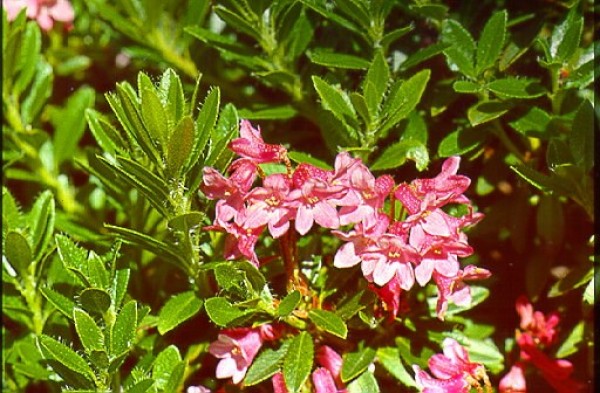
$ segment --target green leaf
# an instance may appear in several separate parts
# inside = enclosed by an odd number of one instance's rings
[[[392,169],[402,165],[409,159],[415,162],[418,170],[421,171],[425,169],[429,162],[429,157],[427,147],[422,143],[418,141],[407,139],[409,140],[403,140],[392,145],[387,148],[371,167],[371,170],[377,170]]]
[[[308,56],[313,63],[324,66],[333,68],[337,68],[359,70],[363,70],[369,68],[369,62],[362,58],[356,56],[345,54],[331,52],[327,50],[318,48],[308,53]]]
[[[151,379],[144,379],[134,384],[132,387],[127,387],[126,391],[129,393],[145,393],[149,391],[153,386],[155,382]]]
[[[366,371],[348,385],[347,392],[350,393],[379,393],[380,389],[376,379],[372,372]]]
[[[191,212],[179,215],[169,220],[168,224],[169,228],[173,229],[178,231],[187,232],[192,229],[198,228],[203,222],[206,216],[203,212],[193,211]]]
[[[213,88],[207,95],[195,123],[196,127],[193,149],[189,156],[189,160],[186,164],[186,168],[190,167],[196,163],[200,158],[203,151],[207,150],[206,146],[209,140],[218,117],[220,101],[220,92],[219,88]]]
[[[586,264],[585,265],[581,265],[569,272],[566,276],[562,278],[553,285],[548,292],[548,297],[552,298],[563,295],[563,294],[587,284],[594,276],[594,269]]]
[[[432,18],[439,21],[443,20],[447,16],[448,10],[448,6],[441,4],[436,4],[430,3],[428,4],[413,4],[409,5],[410,9],[428,18]]]
[[[271,377],[279,371],[280,371],[283,360],[288,351],[290,341],[285,341],[278,350],[267,348],[260,352],[250,367],[244,379],[244,386],[253,386]]]
[[[547,128],[552,119],[551,115],[539,108],[534,106],[529,109],[523,116],[509,123],[510,126],[521,134],[542,139],[547,139],[549,135]]]
[[[431,74],[431,70],[427,69],[419,72],[404,82],[394,84],[390,90],[388,97],[381,112],[386,115],[383,119],[379,132],[383,133],[395,125],[400,121],[410,115],[420,101]]]
[[[594,277],[592,277],[592,278],[586,287],[583,296],[583,300],[589,304],[592,305],[596,304],[595,303],[595,286]]]
[[[395,29],[384,35],[379,44],[384,48],[386,48],[391,44],[413,30],[414,30],[414,26],[412,24],[401,28]]]
[[[52,93],[53,78],[52,67],[44,61],[39,61],[36,66],[35,77],[32,85],[29,90],[29,93],[24,100],[21,108],[21,112],[23,123],[27,125],[32,124],[34,120],[38,115]]]
[[[561,63],[568,61],[578,48],[583,28],[583,19],[576,9],[579,7],[573,7],[563,22],[555,27],[551,36],[550,51],[553,60]]]
[[[475,285],[470,285],[472,298],[470,303],[465,305],[459,305],[452,303],[449,304],[445,316],[449,317],[456,314],[469,310],[475,307],[483,302],[488,298],[490,294],[490,290],[484,287]],[[437,297],[429,297],[427,301],[431,317],[437,316],[436,305],[437,307]]]
[[[557,196],[549,195],[541,195],[536,211],[536,226],[538,234],[542,240],[553,246],[562,244],[565,232],[565,224],[562,204]]]
[[[87,311],[91,313],[97,313],[102,315],[108,310],[111,304],[111,299],[109,294],[105,290],[94,288],[89,288],[82,291],[80,295],[79,301],[82,307]]]
[[[511,104],[506,102],[500,101],[486,101],[484,102],[480,102],[469,108],[467,116],[472,126],[476,126],[490,121],[500,117],[506,113],[512,106]]]
[[[294,290],[283,298],[279,304],[277,311],[277,316],[282,317],[287,316],[292,313],[300,302],[301,298],[300,291]]]
[[[461,128],[446,136],[440,143],[438,147],[438,155],[441,157],[450,157],[456,155],[462,155],[477,148],[479,146],[483,144],[487,138],[488,133],[478,127],[470,127],[466,128]]]
[[[228,165],[229,161],[233,156],[233,154],[227,147],[230,141],[239,134],[239,118],[236,108],[231,104],[226,104],[221,111],[217,124],[212,130],[210,148],[208,155],[204,163],[205,166],[212,166],[218,169],[223,169]]]
[[[288,26],[291,26],[289,33],[280,41],[283,41],[286,48],[286,57],[292,61],[296,59],[305,52],[306,49],[312,40],[314,33],[314,29],[309,18],[307,16],[304,7],[295,7],[300,10],[299,14],[290,11],[286,16],[286,18],[282,23],[282,29],[279,29],[278,33],[281,34],[283,29]]]
[[[115,308],[119,308],[124,298],[126,293],[130,275],[130,269],[119,269],[116,270],[110,292],[111,292],[111,298],[113,299]]]
[[[88,267],[88,278],[91,285],[103,289],[109,289],[109,273],[106,268],[103,261],[94,251],[90,251],[88,257],[87,263]]]
[[[209,317],[213,322],[219,326],[225,327],[231,322],[240,317],[244,315],[244,313],[236,307],[235,307],[224,298],[218,297],[214,297],[206,300],[205,303],[205,309]]]
[[[28,23],[25,28],[20,45],[20,51],[16,66],[20,71],[14,83],[12,90],[13,94],[17,96],[21,94],[24,91],[31,81],[35,73],[36,67],[39,61],[41,45],[42,42],[40,30],[36,23]]]
[[[41,335],[38,340],[40,349],[46,358],[50,358],[56,360],[62,365],[73,371],[82,375],[88,380],[92,380],[94,376],[94,372],[85,360],[72,349],[64,344],[51,337],[45,335]]]
[[[501,54],[504,44],[506,33],[507,12],[505,10],[497,12],[490,18],[484,27],[477,45],[476,60],[476,73],[480,74],[487,69],[492,67]]]
[[[283,368],[283,376],[287,388],[291,393],[295,393],[299,392],[309,375],[313,365],[314,351],[314,347],[313,340],[310,334],[306,332],[302,332],[291,340],[290,344],[284,359]]]
[[[584,331],[585,325],[584,321],[580,321],[573,329],[569,334],[565,340],[560,346],[556,352],[555,357],[561,359],[569,356],[577,352],[581,343],[583,342],[584,338]]]
[[[446,57],[449,66],[452,71],[457,71],[472,79],[476,79],[476,74],[474,64],[474,59],[476,47],[475,42],[469,32],[457,21],[451,19],[447,19],[442,22],[442,35],[441,39],[442,43],[451,45],[443,51]]]
[[[110,352],[112,356],[117,356],[127,352],[134,343],[135,335],[137,324],[137,304],[135,300],[132,300],[125,304],[118,314],[110,332],[110,343],[111,345]]]
[[[355,111],[347,94],[339,88],[329,84],[317,76],[312,76],[314,86],[321,99],[323,108],[333,113],[336,118],[345,123],[349,120],[356,124],[357,119]]]
[[[264,107],[264,109],[252,109],[244,108],[239,110],[239,117],[249,120],[286,120],[292,118],[297,115],[298,111],[294,107],[290,105],[283,105],[279,106],[272,106]]]
[[[158,354],[158,355],[154,361],[152,368],[152,377],[158,389],[162,389],[167,383],[174,369],[182,360],[180,353],[176,346],[170,345]]]
[[[400,359],[400,352],[398,348],[394,347],[381,347],[377,349],[377,362],[381,364],[390,374],[405,386],[413,387],[417,387],[416,383],[412,375],[407,370]]]
[[[362,87],[365,100],[371,117],[376,118],[379,112],[379,106],[383,100],[385,93],[387,89],[390,76],[389,68],[387,64],[386,60],[382,51],[376,51],[372,62],[369,68]]]
[[[143,121],[150,135],[155,141],[159,141],[164,146],[167,142],[170,132],[170,126],[168,117],[154,85],[148,76],[141,71],[138,75],[138,89],[141,101],[141,113]]]
[[[180,78],[174,70],[169,68],[164,71],[161,77],[159,88],[159,92],[162,96],[162,102],[166,104],[167,111],[166,113],[170,123],[175,124],[179,121],[185,112],[185,99],[182,84]]]
[[[253,37],[255,40],[260,42],[262,40],[261,33],[258,29],[258,17],[252,12],[241,14],[237,10],[233,11],[220,5],[213,8],[216,14],[232,28]]]
[[[452,45],[442,42],[438,42],[414,53],[407,57],[399,66],[399,70],[403,71],[413,67],[441,53]]]
[[[73,317],[75,328],[83,346],[88,354],[94,351],[104,351],[104,334],[92,317],[82,309],[76,308],[73,311]]]
[[[299,164],[302,163],[307,163],[320,168],[327,170],[332,170],[333,168],[329,164],[306,153],[302,152],[291,151],[287,153],[290,160]]]
[[[481,340],[473,339],[463,334],[462,332],[456,330],[452,332],[444,335],[453,338],[467,349],[471,361],[481,363],[494,374],[500,373],[504,368],[504,357],[495,344],[492,339]]]
[[[18,232],[14,231],[10,231],[6,236],[4,249],[4,253],[10,264],[14,268],[23,276],[28,275],[27,271],[30,265],[33,261],[32,251],[26,238]]]
[[[85,130],[86,126],[86,119],[82,114],[89,108],[93,107],[95,98],[95,89],[85,86],[78,89],[67,101],[65,108],[57,112],[56,116],[53,117],[52,121],[55,127],[54,139],[54,155],[56,166],[60,165],[64,160],[73,158],[77,145]]]
[[[73,310],[75,307],[75,303],[71,298],[67,297],[60,293],[55,291],[48,287],[41,287],[40,291],[45,298],[59,311],[68,318],[72,318],[73,314]]]
[[[545,89],[535,80],[520,78],[519,79],[510,77],[508,78],[497,79],[487,84],[486,88],[502,98],[512,98],[529,99],[538,97],[546,93]]]
[[[377,352],[372,348],[366,347],[356,351],[345,354],[343,358],[343,362],[341,372],[341,378],[343,382],[348,382],[362,373],[363,373],[374,360]]]
[[[38,196],[27,218],[29,223],[33,256],[36,261],[44,254],[53,234],[55,219],[55,203],[52,192],[47,190]]]
[[[87,121],[89,128],[98,144],[103,150],[113,155],[115,155],[117,151],[124,151],[128,149],[127,144],[120,134],[104,117],[101,113],[89,108],[85,112],[85,117]]]
[[[175,365],[171,371],[169,378],[167,382],[164,387],[164,393],[177,393],[181,391],[181,386],[183,382],[185,376],[186,366],[187,366],[185,361],[181,361]]]
[[[309,310],[309,317],[316,326],[320,329],[340,338],[345,339],[348,333],[348,329],[346,325],[342,319],[336,314],[332,312],[324,310]]]
[[[184,164],[190,160],[194,146],[196,130],[193,120],[190,116],[184,116],[174,129],[169,139],[166,151],[166,155],[167,173],[176,178]]]
[[[479,93],[481,89],[481,85],[477,83],[470,81],[463,80],[459,80],[459,81],[454,82],[453,87],[454,91],[460,93],[474,94],[478,94]]]
[[[158,328],[159,333],[163,335],[167,332],[173,329],[185,321],[196,315],[202,306],[202,302],[193,291],[188,291],[177,295],[168,300],[159,313]]]
[[[21,227],[23,217],[21,213],[20,208],[18,204],[10,192],[9,189],[4,186],[2,188],[2,232],[3,234],[12,228],[17,228]]]
[[[360,311],[365,308],[375,300],[374,294],[370,291],[360,290],[347,300],[340,304],[340,305],[335,311],[338,316],[344,320],[349,320],[353,316]]]
[[[580,106],[573,121],[571,135],[569,139],[569,146],[572,156],[575,160],[575,164],[583,169],[586,174],[594,165],[594,116],[594,110],[590,101],[586,100]]]
[[[558,185],[554,179],[535,170],[528,166],[524,165],[517,165],[509,167],[518,174],[524,179],[532,185],[542,191],[547,193],[552,192],[559,189]]]

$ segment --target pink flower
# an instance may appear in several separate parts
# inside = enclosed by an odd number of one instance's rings
[[[263,341],[261,337],[259,328],[236,328],[224,330],[218,335],[218,340],[210,344],[209,348],[209,352],[214,356],[221,359],[217,366],[216,373],[216,377],[220,379],[232,378],[233,383],[239,383],[244,377],[248,368],[252,362],[262,345]]]
[[[246,212],[243,208],[238,211],[233,210],[228,206],[219,201],[216,206],[216,214],[215,225],[204,228],[211,230],[225,230],[228,234],[225,240],[224,249],[224,255],[226,259],[231,260],[244,256],[257,267],[259,266],[259,261],[254,249],[260,235],[265,227],[260,227],[252,228],[248,226]],[[232,217],[234,221],[228,222]]]
[[[295,227],[298,232],[302,235],[306,234],[312,227],[315,221],[320,226],[333,229],[339,227],[339,220],[337,211],[331,199],[340,192],[338,188],[329,186],[327,183],[317,179],[310,179],[299,189],[295,189],[290,192],[288,200],[290,201],[291,205],[297,208]]]
[[[397,273],[387,284],[382,287],[378,287],[371,283],[368,288],[376,294],[382,302],[384,310],[388,312],[389,318],[393,320],[398,314],[402,305],[405,310],[408,304],[402,302],[402,289],[400,285],[401,278]]]
[[[280,372],[275,373],[272,378],[273,392],[276,393],[288,393],[288,390],[285,384],[284,378],[282,373]]]
[[[516,309],[521,318],[520,327],[522,331],[530,333],[534,339],[544,346],[552,344],[555,340],[557,336],[557,332],[556,328],[560,320],[560,319],[557,313],[552,313],[546,317],[539,311],[533,311],[533,307],[532,305],[525,296],[520,296],[516,302]]]
[[[406,243],[406,238],[393,234],[384,234],[377,239],[375,245],[367,248],[360,256],[362,261],[362,270],[363,274],[367,280],[381,286],[386,284],[397,274],[400,280],[399,284],[402,289],[408,290],[414,285],[414,271],[411,262],[416,263],[420,257],[413,247]]]
[[[377,239],[386,232],[389,225],[389,217],[381,213],[377,215],[377,219],[373,225],[369,226],[361,222],[356,224],[353,229],[346,233],[337,230],[331,231],[335,236],[347,242],[338,249],[334,258],[334,266],[338,268],[344,268],[351,267],[357,264],[361,261],[359,254],[365,252],[368,247],[376,244]]]
[[[499,384],[499,388],[500,392],[515,393],[521,392],[523,393],[527,391],[526,387],[526,383],[524,375],[524,364],[519,362],[512,366],[511,370],[502,378]]]
[[[264,187],[259,187],[255,188],[246,195],[246,201],[250,203],[247,212],[248,217],[246,224],[250,227],[259,227],[267,225],[270,233],[274,238],[278,238],[287,232],[290,226],[289,221],[295,216],[295,212],[289,205],[286,200],[290,190],[290,180],[285,174],[274,174],[265,178],[263,182]]]
[[[240,137],[233,140],[229,143],[229,148],[240,156],[254,160],[255,163],[278,162],[287,157],[287,150],[281,145],[266,144],[262,138],[260,128],[254,129],[249,121],[245,120],[241,120],[240,125]]]
[[[329,370],[323,367],[318,368],[312,373],[311,378],[312,379],[315,393],[345,393],[347,389],[338,389],[335,384],[333,377]]]
[[[197,385],[199,386],[189,386],[186,391],[186,393],[211,393],[211,390],[201,385]]]
[[[329,171],[319,168],[307,163],[300,163],[295,169],[292,175],[292,181],[295,188],[301,188],[308,180],[313,179],[317,179],[327,183],[331,175],[331,171]]]
[[[10,21],[14,20],[22,9],[26,8],[27,17],[30,19],[35,19],[42,30],[47,31],[51,30],[55,21],[65,23],[66,27],[70,28],[74,19],[74,11],[68,0],[2,0],[3,7],[7,12],[7,16]]]
[[[433,274],[434,280],[438,288],[437,314],[439,319],[443,320],[448,307],[448,302],[451,301],[458,305],[467,306],[471,301],[471,295],[470,288],[463,282],[467,280],[478,280],[490,277],[491,273],[486,269],[476,267],[472,265],[468,265],[463,270],[459,270],[454,277],[447,277],[435,272]]]
[[[318,364],[328,370],[337,383],[341,385],[342,383],[340,375],[342,366],[342,357],[334,350],[330,347],[326,345],[321,345],[316,353],[316,359]]]
[[[484,366],[478,363],[470,362],[467,350],[452,338],[445,338],[442,344],[443,350],[443,354],[436,354],[431,357],[428,362],[433,378],[426,372],[420,369],[418,365],[413,365],[417,386],[425,393],[468,393],[471,387],[481,387],[480,380],[482,380],[485,386],[489,389],[490,385]]]

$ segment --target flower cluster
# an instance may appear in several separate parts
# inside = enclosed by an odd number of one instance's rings
[[[72,6],[68,0],[3,0],[2,4],[7,13],[8,20],[13,21],[23,9],[26,9],[26,14],[29,19],[35,19],[42,30],[47,31],[52,29],[55,21],[64,23],[67,29],[71,28],[74,18],[74,11]]]
[[[555,343],[557,336],[557,327],[560,321],[558,314],[552,313],[546,316],[541,311],[534,311],[532,305],[525,296],[520,296],[516,302],[516,310],[520,317],[520,329],[516,332],[517,343],[520,349],[520,360],[513,365],[511,369],[502,379],[499,386],[501,392],[526,392],[525,372],[529,364],[539,371],[544,379],[559,393],[573,393],[581,391],[582,387],[580,383],[569,378],[573,371],[573,365],[569,361],[561,359],[552,359],[543,350]]]
[[[266,227],[273,238],[280,238],[289,231],[292,221],[298,234],[305,235],[315,224],[332,230],[333,234],[345,242],[334,256],[334,267],[347,268],[360,263],[364,277],[372,284],[393,317],[397,314],[400,294],[413,286],[416,280],[423,287],[433,279],[439,290],[438,317],[442,320],[450,300],[462,305],[471,301],[470,291],[465,281],[489,277],[489,271],[472,266],[461,269],[457,258],[471,255],[473,251],[462,229],[478,222],[484,216],[474,211],[468,198],[463,194],[470,184],[470,178],[457,174],[460,157],[451,157],[444,162],[441,173],[433,179],[417,179],[408,184],[396,184],[391,176],[385,175],[376,178],[363,163],[345,151],[336,156],[334,170],[326,170],[304,162],[292,169],[284,146],[264,143],[259,129],[254,129],[248,121],[242,120],[240,127],[240,137],[230,143],[229,148],[240,156],[230,167],[230,176],[226,178],[213,168],[207,167],[204,171],[202,190],[208,198],[217,200],[215,221],[210,229],[225,231],[227,235],[225,243],[225,258],[230,259],[245,257],[257,266],[260,264],[254,249],[261,233]],[[287,172],[262,176],[262,186],[252,188],[254,182],[261,172],[259,163],[285,162]],[[457,218],[442,209],[451,205],[466,205],[467,214]],[[406,215],[403,220],[397,220],[394,210],[395,200],[402,202]],[[390,213],[383,211],[389,197]]]
[[[431,357],[428,362],[429,368],[434,377],[424,371],[418,365],[413,365],[417,385],[423,393],[468,393],[474,386],[478,391],[482,391],[482,382],[488,392],[492,391],[491,385],[484,367],[481,363],[470,362],[467,350],[452,338],[447,338],[442,342],[443,350],[443,354],[436,354]]]

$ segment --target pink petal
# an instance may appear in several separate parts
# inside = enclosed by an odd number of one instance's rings
[[[380,260],[377,264],[373,273],[373,278],[376,285],[382,286],[388,283],[392,278],[395,274],[398,263],[390,263],[384,260]]]
[[[315,390],[315,393],[337,393],[337,389],[333,378],[330,372],[325,368],[321,367],[314,371],[311,376]]]
[[[339,221],[337,210],[327,202],[322,201],[315,204],[313,210],[314,214],[314,218],[317,223],[323,227],[333,229],[338,228],[340,224]]]
[[[310,206],[302,205],[298,209],[295,224],[295,228],[299,234],[303,235],[307,233],[312,227],[314,223],[314,219],[313,210]]]
[[[359,263],[361,259],[355,252],[355,248],[354,244],[350,242],[343,245],[338,250],[334,258],[334,266],[338,268],[346,268],[354,266]]]
[[[414,270],[415,276],[417,281],[421,286],[425,286],[430,280],[437,260],[432,259],[428,258],[423,258],[418,266]]]

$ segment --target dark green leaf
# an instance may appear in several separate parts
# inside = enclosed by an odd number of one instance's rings
[[[284,26],[292,25],[289,33],[284,40],[286,48],[286,55],[290,60],[294,60],[303,54],[313,37],[314,29],[309,18],[307,16],[304,7],[299,7],[300,11],[299,15],[293,20],[285,20],[283,23]],[[281,35],[281,30],[279,32]]]
[[[306,332],[302,332],[291,340],[291,341],[284,360],[283,367],[283,374],[285,383],[287,388],[291,393],[295,393],[299,392],[304,383],[307,379],[313,366],[314,350],[313,340],[310,334]]]
[[[89,108],[93,107],[95,98],[95,91],[90,87],[85,86],[80,88],[72,95],[69,98],[64,109],[58,111],[56,116],[52,118],[55,128],[54,139],[54,156],[56,165],[60,165],[65,159],[70,159],[74,156],[77,145],[85,130],[86,120],[82,114]]]
[[[154,385],[154,381],[151,379],[144,379],[127,388],[126,391],[129,393],[145,393],[149,391]]]
[[[124,298],[126,293],[130,275],[130,269],[117,269],[115,274],[111,288],[111,298],[113,299],[115,308],[119,308]]]
[[[477,94],[479,93],[482,87],[477,83],[469,81],[463,80],[465,81],[462,80],[454,82],[453,87],[454,91],[459,92],[457,93]]]
[[[585,325],[584,321],[580,321],[573,329],[569,334],[565,340],[560,346],[556,352],[555,357],[561,359],[569,356],[577,352],[581,343],[583,342],[584,338],[584,331]]]
[[[23,276],[28,275],[27,271],[29,266],[33,261],[33,257],[31,249],[27,240],[23,235],[15,231],[11,231],[6,235],[4,251],[6,257],[11,266]]]
[[[205,309],[210,319],[216,324],[220,326],[225,327],[231,322],[245,314],[242,311],[230,304],[225,298],[217,297],[206,299],[205,304]]]
[[[369,61],[359,57],[351,55],[331,52],[323,49],[316,49],[308,53],[308,56],[313,63],[324,66],[334,68],[362,70],[369,68]]]
[[[472,126],[476,126],[490,121],[500,117],[506,113],[512,106],[511,104],[506,102],[500,101],[487,101],[485,102],[480,102],[469,108],[467,115]]]
[[[205,166],[211,166],[216,167],[223,170],[233,156],[233,153],[227,149],[229,142],[239,134],[239,119],[236,108],[232,104],[228,104],[223,107],[220,113],[216,127],[212,128],[209,153],[204,163]]]
[[[363,373],[374,360],[377,352],[372,348],[366,347],[355,352],[344,354],[341,372],[341,378],[343,382],[348,382],[362,373]]]
[[[31,241],[34,260],[40,259],[45,251],[53,235],[55,219],[55,203],[52,192],[47,190],[38,196],[28,216],[28,220],[30,229]]]
[[[167,110],[166,114],[171,124],[176,124],[181,118],[185,112],[185,99],[182,84],[180,79],[176,72],[169,68],[165,70],[162,75],[159,87],[159,92],[162,96],[162,101],[166,106]]]
[[[407,57],[406,60],[399,65],[399,70],[406,70],[419,64],[428,59],[441,53],[452,45],[442,42],[438,42],[414,53]]]
[[[357,378],[349,384],[347,389],[348,393],[379,393],[380,391],[379,386],[376,379],[372,373],[368,371],[365,371]]]
[[[239,116],[244,119],[251,120],[262,120],[266,119],[269,120],[275,119],[280,120],[284,120],[289,119],[297,115],[298,111],[293,107],[289,105],[282,105],[280,106],[270,106],[263,109],[254,109],[252,110],[245,108],[239,110]]]
[[[154,361],[152,368],[152,376],[158,389],[161,389],[165,387],[174,369],[182,360],[180,353],[176,346],[170,345],[158,354],[158,355]]]
[[[550,177],[539,172],[525,165],[518,165],[514,166],[511,166],[511,169],[521,176],[525,180],[535,187],[544,192],[551,192],[557,189],[557,185],[555,181]]]
[[[537,232],[541,239],[551,245],[556,246],[562,244],[564,238],[565,228],[565,224],[562,205],[558,197],[551,195],[541,195],[536,211],[536,222]]]
[[[283,298],[280,303],[277,310],[277,314],[279,317],[283,317],[287,316],[293,312],[299,303],[301,299],[301,295],[299,291],[295,290],[290,293]]]
[[[510,126],[524,135],[543,139],[547,139],[548,137],[547,127],[552,119],[550,115],[545,111],[535,106],[530,109],[521,117],[516,120],[509,123]]]
[[[332,312],[324,310],[309,310],[309,317],[312,321],[318,328],[343,339],[345,339],[348,333],[348,329],[346,325],[342,319],[336,314]]]
[[[137,324],[137,302],[133,300],[124,305],[118,314],[110,332],[110,343],[111,345],[110,352],[112,356],[117,356],[128,351],[130,347],[134,344],[135,335]]]
[[[594,165],[594,118],[594,109],[589,101],[585,100],[580,106],[573,121],[571,135],[569,139],[569,146],[576,165],[582,168],[586,174]]]
[[[414,30],[414,25],[410,25],[402,28],[395,29],[390,32],[385,34],[381,40],[380,44],[383,48],[387,48],[391,44],[413,30]]]
[[[521,79],[513,78],[504,78],[495,80],[489,83],[486,87],[501,98],[514,98],[529,99],[538,97],[546,93],[545,89],[535,80],[520,78]]]
[[[173,217],[170,221],[169,219],[168,227],[178,231],[187,232],[200,226],[206,216],[203,212],[194,211]]]
[[[39,345],[42,352],[46,358],[50,358],[55,360],[69,369],[78,373],[85,377],[86,379],[90,380],[94,377],[94,373],[86,361],[71,348],[51,337],[43,335],[39,339]]]
[[[381,347],[377,349],[377,362],[381,364],[390,374],[405,386],[413,387],[417,387],[414,377],[409,373],[401,361],[399,349],[395,347]]]
[[[568,61],[578,48],[583,28],[583,18],[578,12],[577,7],[573,7],[563,22],[555,27],[552,34],[550,48],[550,53],[553,61],[564,62]]]
[[[95,139],[103,150],[113,155],[118,151],[123,151],[127,149],[127,146],[125,141],[120,134],[104,117],[101,113],[89,108],[85,112],[85,116],[89,127]]]
[[[504,46],[506,31],[507,13],[505,10],[497,12],[490,18],[484,27],[477,45],[476,60],[476,73],[480,74],[487,69],[492,67],[500,55]]]
[[[474,149],[483,144],[487,137],[487,132],[477,127],[470,127],[455,131],[445,137],[440,143],[438,147],[438,155],[442,157],[450,157],[456,155],[462,155]]]
[[[232,28],[253,37],[255,40],[260,42],[262,39],[261,33],[258,29],[259,25],[257,16],[253,13],[247,13],[242,15],[237,11],[233,11],[220,5],[213,7],[216,14]]]
[[[150,135],[155,141],[159,141],[164,146],[167,142],[170,132],[170,126],[168,117],[154,85],[148,76],[141,72],[138,75],[138,89],[141,101],[141,113],[143,121]]]
[[[322,104],[324,108],[334,114],[334,116],[343,122],[347,122],[348,120],[356,122],[357,120],[355,111],[347,94],[339,88],[329,84],[317,76],[313,76],[312,78],[314,86],[321,99]]]
[[[560,139],[556,138],[551,138],[548,144],[546,155],[546,161],[549,168],[553,169],[562,166],[568,165],[571,166],[574,160],[571,155],[569,147],[566,142]]]
[[[439,21],[443,20],[446,16],[448,11],[448,6],[442,4],[438,4],[430,3],[428,4],[413,4],[409,5],[410,9],[428,18],[432,18]]]
[[[19,56],[16,60],[16,68],[20,71],[14,83],[12,91],[14,95],[19,95],[24,91],[31,81],[34,75],[40,56],[41,43],[42,43],[40,30],[36,23],[28,23],[25,28],[20,45]]]
[[[382,51],[376,51],[372,62],[369,68],[362,87],[363,89],[363,93],[370,115],[374,118],[378,117],[379,110],[379,106],[383,100],[385,93],[387,89],[390,76],[389,68],[383,53]]]
[[[377,170],[392,169],[403,165],[407,159],[411,160],[415,162],[418,170],[421,171],[425,169],[429,162],[429,157],[427,147],[419,141],[407,139],[396,143],[388,147],[374,163],[371,167],[371,170]]]
[[[279,349],[275,350],[268,348],[261,351],[250,367],[244,379],[244,386],[253,386],[271,377],[280,370],[283,360],[287,353],[290,341],[285,341]]]
[[[93,319],[83,310],[76,307],[73,311],[73,318],[76,330],[83,346],[88,354],[94,351],[104,351],[104,335],[99,327]]]
[[[185,321],[196,315],[202,306],[202,302],[192,290],[187,292],[181,293],[169,299],[159,312],[158,331],[162,335],[178,326]]]
[[[394,84],[390,90],[389,95],[385,102],[382,112],[387,115],[383,120],[380,130],[382,133],[386,131],[408,116],[415,108],[420,101],[423,94],[431,73],[428,68],[419,72],[400,84]]]
[[[24,124],[32,124],[35,119],[52,93],[53,78],[52,67],[44,61],[39,61],[36,66],[34,81],[27,96],[23,102],[21,109],[22,119]]]
[[[345,301],[337,308],[336,313],[343,320],[347,320],[366,307],[374,301],[375,297],[371,291],[367,291],[361,290]]]
[[[474,59],[476,48],[475,42],[467,30],[457,21],[450,19],[445,19],[442,24],[442,36],[441,41],[450,46],[444,50],[449,66],[452,71],[457,71],[472,79],[476,79],[476,74],[474,64]]]
[[[109,294],[105,291],[100,289],[93,288],[89,288],[82,291],[80,295],[79,301],[82,307],[87,311],[91,313],[97,313],[102,315],[108,310],[111,304],[111,299]]]
[[[320,168],[327,170],[331,170],[333,169],[329,164],[306,153],[293,151],[288,152],[288,157],[294,162],[299,163],[297,164],[303,163],[307,163]]]
[[[174,129],[169,139],[166,151],[166,155],[167,173],[176,178],[184,164],[190,160],[193,151],[195,139],[196,129],[193,121],[190,116],[184,116]]]
[[[59,311],[68,318],[72,318],[73,312],[74,307],[75,309],[75,303],[71,298],[67,297],[60,293],[55,291],[48,287],[41,287],[40,290],[43,296]]]
[[[572,270],[564,277],[555,283],[550,289],[548,293],[548,297],[555,297],[560,296],[572,290],[580,287],[586,284],[594,278],[594,269],[586,263],[585,265],[581,265]]]

